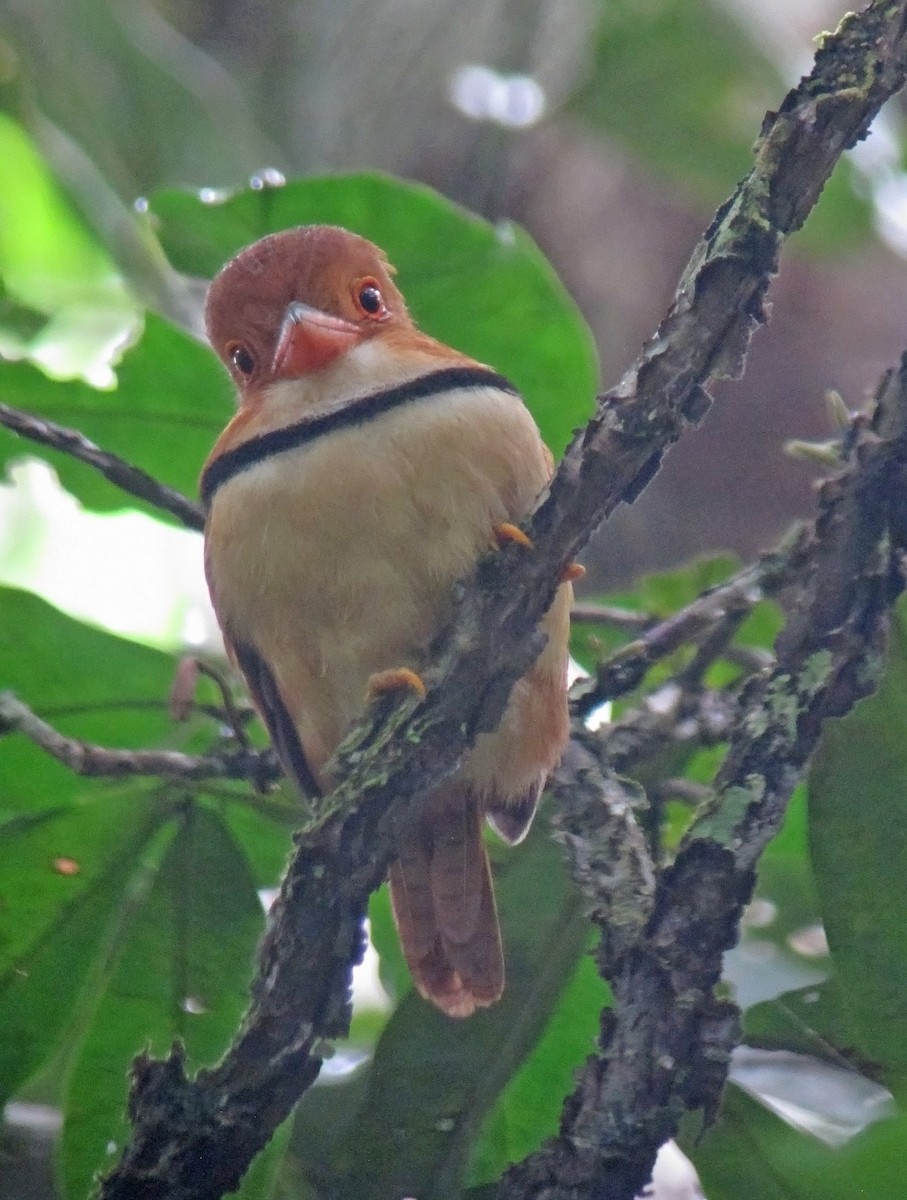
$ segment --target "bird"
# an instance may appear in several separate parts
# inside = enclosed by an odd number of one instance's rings
[[[339,227],[313,224],[276,232],[243,249],[216,274],[206,295],[205,320],[209,341],[236,384],[239,405],[204,464],[199,487],[205,511],[205,574],[228,654],[243,676],[284,768],[303,790],[329,791],[334,784],[332,754],[374,694],[406,688],[422,695],[431,644],[453,613],[455,584],[471,573],[482,556],[509,540],[533,547],[519,527],[550,480],[554,461],[517,389],[498,372],[419,330],[410,315],[385,253],[367,239]],[[548,640],[534,663],[514,686],[497,730],[480,734],[454,774],[426,797],[417,823],[402,839],[388,873],[393,914],[410,973],[417,991],[449,1017],[466,1017],[500,999],[504,985],[504,961],[491,872],[482,832],[484,820],[510,845],[526,837],[547,778],[560,759],[568,737],[567,676],[571,582],[567,574],[540,625]]]

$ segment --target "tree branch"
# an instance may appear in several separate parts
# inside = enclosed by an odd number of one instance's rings
[[[727,581],[706,591],[685,607],[663,619],[652,623],[633,641],[622,647],[598,666],[594,677],[575,685],[572,693],[578,715],[586,716],[603,703],[626,693],[638,685],[652,666],[685,644],[704,635],[709,639],[716,628],[720,638],[708,663],[720,656],[726,647],[727,635],[732,636],[739,618],[744,617],[763,598],[777,591],[794,578],[803,565],[806,529],[798,525],[780,547],[744,568]]]
[[[571,610],[572,622],[602,625],[633,632],[644,631],[658,621],[657,615],[650,613],[627,609],[617,606],[593,603],[575,602]]]
[[[144,471],[109,452],[102,450],[78,431],[0,403],[0,424],[23,437],[67,454],[99,471],[109,481],[126,492],[174,516],[188,528],[201,531],[204,527],[204,515],[200,507],[179,492],[163,484]]]
[[[617,503],[632,500],[654,473],[665,451],[709,406],[704,387],[710,379],[739,373],[752,330],[764,319],[762,303],[784,237],[803,222],[842,151],[864,135],[880,105],[903,84],[906,64],[905,0],[876,0],[823,43],[813,72],[765,123],[752,171],[700,241],[664,322],[618,387],[601,398],[594,418],[572,445],[529,527],[535,551],[509,546],[479,567],[475,582],[464,589],[454,626],[437,645],[426,701],[378,702],[337,753],[341,784],[318,804],[312,824],[301,833],[264,941],[244,1026],[219,1066],[187,1080],[179,1050],[163,1062],[137,1059],[128,1109],[134,1132],[119,1163],[101,1184],[104,1200],[212,1199],[237,1186],[245,1168],[319,1071],[318,1042],[348,1029],[350,967],[361,955],[364,908],[425,794],[451,772],[477,733],[497,724],[512,685],[539,653],[538,621],[551,602],[563,569]],[[651,920],[657,954],[645,974],[637,960],[618,963],[619,1005],[628,1010],[642,995],[654,1040],[642,1056],[623,1026],[604,1035],[618,1070],[587,1069],[585,1090],[593,1104],[574,1103],[565,1116],[576,1146],[603,1139],[597,1114],[617,1111],[616,1086],[625,1081],[624,1112],[643,1114],[607,1184],[611,1195],[630,1197],[629,1182],[642,1181],[656,1145],[674,1129],[681,1106],[710,1102],[736,1022],[733,1013],[710,998],[717,954],[688,982],[698,1000],[689,1024],[699,1058],[689,1063],[683,1047],[656,1038],[686,977],[665,939],[680,933],[668,920],[673,902],[690,917],[686,867],[661,885]],[[701,854],[720,883],[722,870],[736,883],[734,852],[702,833],[685,852],[683,864]],[[797,769],[806,741],[783,745],[792,756],[767,783],[770,816]],[[645,1060],[653,1095],[666,1098],[655,1114],[628,1064],[630,1051]],[[798,701],[815,682],[803,663],[786,685]],[[692,914],[694,923],[711,916],[712,889],[704,889]],[[721,794],[725,806],[740,792],[735,767]],[[713,942],[729,943],[734,931],[733,912]],[[543,1195],[538,1189],[519,1193],[510,1179],[502,1195]],[[613,1145],[604,1137],[606,1152],[594,1161],[612,1163]],[[807,706],[812,725],[822,716],[810,699]],[[586,1189],[548,1195],[605,1195]],[[644,989],[635,995],[628,986],[638,975]],[[527,1184],[538,1176],[527,1164]]]
[[[907,354],[898,371],[888,374],[877,391],[875,416],[855,418],[848,454],[849,470],[822,486],[806,595],[777,641],[778,665],[746,686],[731,746],[717,777],[712,801],[687,834],[673,864],[660,875],[653,894],[635,894],[647,925],[634,942],[609,917],[615,905],[622,912],[635,895],[605,872],[590,882],[589,848],[602,844],[602,812],[572,803],[559,815],[577,875],[593,898],[590,915],[601,922],[600,966],[614,993],[615,1007],[604,1015],[598,1054],[587,1061],[576,1090],[565,1106],[559,1137],[506,1174],[497,1200],[633,1200],[649,1178],[657,1149],[674,1131],[685,1108],[716,1112],[738,1030],[737,1008],[714,997],[724,952],[736,942],[742,910],[751,897],[758,858],[781,824],[787,802],[816,745],[824,719],[844,713],[875,686],[892,602],[904,587],[901,546],[891,544],[892,511],[907,482]]]
[[[64,735],[38,716],[11,692],[0,692],[0,737],[11,732],[21,733],[49,755],[79,775],[112,778],[151,776],[190,782],[218,779],[248,780],[259,788],[279,781],[284,775],[272,750],[258,751],[248,746],[219,754],[193,755],[171,750],[135,750],[103,747]]]
[[[726,689],[708,689],[686,692],[673,680],[616,721],[591,734],[584,730],[576,730],[574,735],[602,762],[618,773],[634,773],[642,766],[651,764],[666,750],[676,747],[714,746],[728,740],[737,717],[739,698]]]

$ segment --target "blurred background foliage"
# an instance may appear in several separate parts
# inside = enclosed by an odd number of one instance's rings
[[[413,309],[428,329],[514,375],[556,452],[588,411],[597,378],[611,384],[657,321],[695,237],[746,167],[761,117],[808,62],[812,37],[845,10],[832,0],[708,0],[192,0],[0,0],[0,401],[68,423],[187,492],[231,405],[227,379],[199,340],[204,279],[234,250],[267,230],[314,219],[349,224],[387,247]],[[0,1198],[81,1196],[122,1141],[127,1062],[144,1043],[160,1051],[178,1034],[196,1064],[215,1058],[239,1015],[267,891],[278,879],[293,821],[293,798],[226,784],[191,793],[166,784],[79,780],[17,738],[0,742],[0,1103],[10,1101],[0,1154]],[[902,1195],[905,970],[903,841],[905,653],[899,634],[883,692],[834,729],[765,861],[739,946],[727,956],[727,982],[746,1011],[746,1037],[718,1124],[704,1135],[692,1123],[682,1138],[710,1198]],[[464,1181],[477,1192],[556,1129],[560,1105],[594,1035],[605,990],[592,967],[580,904],[542,827],[519,853],[495,855],[511,978],[504,1002],[463,1026],[447,1023],[410,994],[383,892],[371,904],[373,953],[359,975],[352,1035],[246,1182],[245,1196],[450,1198]],[[719,402],[636,505],[617,514],[590,550],[588,591],[663,616],[733,569],[732,557],[681,566],[706,551],[750,556],[811,507],[812,469],[781,452],[787,438],[828,436],[823,397],[831,386],[854,408],[902,350],[907,292],[907,189],[902,110],[890,106],[870,140],[841,165],[804,232],[791,243],[744,381],[719,388]],[[198,537],[141,511],[84,467],[0,433],[0,581],[0,682],[65,731],[106,745],[208,747],[226,735],[204,712],[175,728],[163,709],[178,654],[188,646],[217,653],[217,635],[204,594]],[[691,1171],[678,1152],[659,1163],[659,1197],[696,1195]],[[765,603],[737,636],[749,648],[768,649],[781,617]],[[671,774],[704,784],[717,761],[714,749],[670,763]],[[597,631],[577,630],[576,654],[589,663],[607,647]],[[667,850],[690,814],[672,800],[663,812]],[[418,182],[403,187],[376,170]]]

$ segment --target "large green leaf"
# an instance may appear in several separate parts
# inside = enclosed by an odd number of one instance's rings
[[[827,980],[819,985],[800,988],[751,1007],[745,1014],[744,1039],[747,1044],[766,1049],[781,1049],[822,1058],[838,1063],[846,1060],[857,1069],[860,1064],[855,1060],[853,1032],[835,980]]]
[[[72,1036],[73,1015],[80,995],[112,930],[139,858],[157,827],[156,814],[141,800],[110,796],[96,804],[83,806],[59,818],[20,827],[17,837],[7,824],[0,833],[0,905],[3,909],[0,937],[0,1106],[57,1052],[59,1044]],[[79,871],[74,875],[53,870],[61,860]]]
[[[543,1140],[557,1132],[564,1099],[575,1087],[575,1071],[593,1050],[595,1037],[599,1031],[602,1008],[608,1000],[608,991],[599,974],[593,956],[581,957],[540,1039],[501,1093],[482,1130],[470,1163],[470,1178],[474,1185],[497,1179],[510,1163],[519,1161],[540,1146]]]
[[[243,246],[270,232],[302,224],[323,223],[342,225],[380,244],[398,270],[398,282],[418,323],[433,335],[510,376],[523,393],[553,451],[561,452],[574,428],[588,417],[597,381],[597,362],[590,332],[542,254],[522,230],[508,223],[495,227],[459,208],[429,189],[372,173],[302,180],[277,188],[251,189],[209,202],[187,192],[168,191],[151,198],[151,211],[159,237],[174,266],[185,272],[208,277]]]
[[[167,697],[175,662],[167,655],[112,636],[68,618],[33,595],[0,588],[0,690],[9,689],[58,730],[75,737],[113,747],[188,746],[205,731],[201,721],[175,728],[167,712]],[[0,743],[0,825],[4,836],[18,836],[26,816],[42,823],[55,815],[64,816],[97,799],[137,794],[148,789],[145,783],[78,776],[20,735],[6,735]],[[112,799],[107,807],[110,817],[117,811]]]
[[[288,847],[287,829],[245,803],[246,788],[218,785],[217,796],[201,802],[177,784],[152,780],[79,778],[18,735],[0,739],[0,1102],[84,1035],[81,1063],[68,1092],[78,1117],[67,1133],[67,1173],[80,1189],[105,1158],[98,1150],[99,1131],[122,1109],[129,1060],[151,1039],[159,1050],[182,1030],[196,1062],[213,1060],[223,1048],[243,1006],[254,947],[263,919],[255,887],[275,882]],[[217,738],[216,728],[200,720],[175,729],[166,712],[166,698],[174,668],[174,658],[80,624],[27,593],[0,589],[0,689],[9,688],[65,733],[112,746],[200,745]],[[272,1185],[277,1162],[261,1167],[260,1195]]]
[[[384,885],[370,897],[369,914],[372,940],[378,950],[380,979],[385,989],[394,1000],[401,999],[411,987],[411,981],[394,923],[388,886]]]
[[[809,776],[809,822],[812,857],[826,931],[834,960],[838,988],[862,1053],[885,1067],[889,1087],[902,1090],[907,1069],[907,968],[907,928],[903,916],[907,903],[907,842],[902,833],[907,821],[907,634],[905,628],[907,605],[900,601],[892,627],[889,667],[876,694],[860,702],[846,718],[828,722]]]
[[[183,331],[149,313],[141,341],[126,353],[117,369],[117,386],[110,390],[100,390],[80,381],[50,381],[38,367],[26,362],[0,363],[0,398],[6,403],[77,429],[99,445],[140,466],[161,481],[193,497],[201,466],[217,435],[233,411],[228,379],[211,352]],[[161,516],[159,510],[133,499],[103,479],[95,470],[64,455],[18,437],[0,427],[0,465],[27,454],[39,454],[52,462],[65,486],[87,505],[104,510],[132,505]]]
[[[343,1131],[319,1147],[320,1161],[307,1164],[315,1170],[319,1194],[332,1200],[383,1200],[411,1194],[429,1200],[454,1196],[484,1118],[542,1034],[569,983],[587,944],[588,933],[577,895],[567,877],[561,852],[540,827],[523,847],[501,854],[495,870],[508,976],[502,1001],[463,1022],[446,1018],[411,991],[402,1001],[381,1037],[365,1080],[361,1103]],[[601,989],[584,1019],[593,1029],[601,1004]],[[381,952],[382,932],[373,926]]]
[[[165,1054],[176,1037],[185,1044],[192,1067],[213,1063],[225,1049],[243,1011],[254,949],[263,927],[263,913],[244,858],[221,821],[211,811],[195,804],[186,804],[160,861],[150,863],[132,897],[132,918],[107,963],[96,990],[93,1009],[77,1061],[68,1081],[62,1149],[62,1172],[67,1194],[73,1200],[86,1196],[95,1171],[114,1162],[127,1133],[124,1117],[129,1062],[138,1050],[149,1047],[156,1054]]]
[[[28,352],[57,374],[97,374],[111,348],[136,321],[137,309],[113,264],[74,211],[21,125],[0,111],[0,292],[14,303],[0,303],[0,351],[9,355]]]
[[[44,1063],[71,1032],[73,1009],[115,916],[136,859],[168,811],[168,802],[145,782],[115,782],[79,778],[19,736],[0,740],[0,1094],[7,1097]],[[65,732],[111,745],[151,744],[161,739],[169,727],[163,703],[174,666],[168,656],[115,638],[71,620],[30,594],[0,589],[0,689],[9,688]]]
[[[794,1128],[804,1130],[835,1146],[880,1120],[891,1117],[894,1107],[889,1091],[877,1082],[871,1065],[864,1064],[854,1050],[853,1031],[833,978],[820,984],[797,989],[750,1008],[744,1016],[744,1043],[756,1050],[735,1060],[730,1077],[757,1097],[764,1097]]]
[[[68,617],[30,593],[12,588],[0,588],[0,690],[11,689],[42,715],[66,729],[76,721],[80,737],[109,740],[114,745],[147,742],[163,736],[173,726],[167,714],[167,700],[176,660],[173,656],[113,636]],[[16,776],[3,774],[4,792],[11,787],[20,801],[29,791]]]
[[[719,1121],[703,1133],[690,1121],[682,1145],[694,1162],[709,1200],[836,1200],[855,1200],[858,1196],[878,1200],[902,1200],[904,1194],[903,1149],[907,1135],[907,1118],[903,1115],[870,1126],[844,1146],[834,1149],[791,1128],[735,1087],[726,1090]]]
[[[126,301],[126,294],[109,257],[98,246],[63,195],[23,129],[11,118],[0,112],[0,274],[9,292],[22,302],[42,312],[51,312],[63,304],[88,300]]]
[[[97,888],[104,890],[117,863],[145,826],[154,824],[160,803],[145,781],[129,783],[79,778],[18,735],[0,740],[0,889],[0,972],[14,972],[22,957],[36,953],[44,940],[70,920],[70,907],[89,902]],[[174,665],[167,655],[117,639],[69,619],[30,594],[0,588],[0,690],[9,689],[64,732],[111,745],[150,745],[160,741],[170,728],[164,704]]]

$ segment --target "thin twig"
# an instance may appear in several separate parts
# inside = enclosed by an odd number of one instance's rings
[[[699,643],[691,660],[675,677],[676,682],[685,689],[701,688],[704,675],[717,660],[726,656],[729,644],[748,615],[750,610],[746,605],[739,608],[729,610],[722,619],[716,622]]]
[[[648,791],[653,802],[664,803],[671,800],[675,800],[691,806],[699,806],[713,799],[714,793],[712,787],[684,778],[674,777],[657,782]]]
[[[247,780],[261,787],[280,781],[282,771],[272,751],[256,751],[248,747],[222,754],[193,755],[171,750],[133,750],[103,747],[64,735],[38,716],[11,692],[0,692],[0,734],[20,733],[78,775],[116,778],[150,776],[190,782],[218,779]]]
[[[721,689],[700,689],[686,693],[675,681],[669,681],[617,721],[602,726],[594,732],[584,730],[575,732],[600,760],[618,773],[637,774],[642,767],[649,767],[669,750],[717,746],[728,740],[739,717],[739,697],[733,692]]]
[[[78,431],[0,403],[0,424],[23,437],[69,455],[98,471],[113,484],[128,493],[175,517],[190,529],[201,531],[204,527],[204,515],[200,507],[179,492],[161,483],[146,472],[111,453],[102,450]]]
[[[644,629],[638,638],[622,647],[599,665],[594,676],[575,685],[572,694],[578,715],[584,716],[603,703],[629,692],[641,682],[651,667],[686,644],[704,637],[711,639],[716,625],[726,629],[731,636],[741,621],[764,597],[780,590],[801,568],[808,539],[806,526],[798,525],[777,549],[742,569],[725,582],[708,590],[682,609]],[[714,652],[704,666],[722,654],[727,641],[725,635],[719,632],[713,645]]]
[[[757,647],[737,644],[726,647],[722,657],[732,664],[740,668],[744,674],[751,674],[756,673],[774,665],[775,660],[774,655],[771,651]]]
[[[196,663],[199,673],[205,675],[215,683],[221,695],[226,720],[237,743],[244,749],[249,750],[251,745],[245,729],[245,725],[252,710],[240,708],[235,702],[230,684],[221,671],[212,664],[196,657]]]
[[[621,630],[638,631],[643,630],[656,623],[658,618],[655,614],[627,609],[618,606],[601,604],[577,602],[571,608],[571,618],[573,622],[607,626]]]

